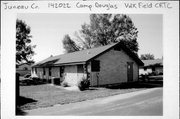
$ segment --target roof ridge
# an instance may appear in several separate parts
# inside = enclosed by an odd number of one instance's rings
[[[98,48],[106,47],[112,45],[112,46],[118,43],[113,43],[111,44],[110,44],[102,46],[94,47],[89,49],[85,49],[81,50],[68,53],[56,55],[52,57],[54,57],[62,55],[66,55],[75,53],[84,51],[89,50],[95,49]],[[49,56],[49,58],[50,58],[50,57]]]

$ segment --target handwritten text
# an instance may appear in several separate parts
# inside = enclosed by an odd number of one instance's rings
[[[39,5],[38,7],[35,3],[31,3],[30,5],[24,5],[18,4],[16,5],[7,3],[3,3],[4,9],[7,10],[18,9],[16,10],[24,9],[22,10],[27,9],[39,9]]]

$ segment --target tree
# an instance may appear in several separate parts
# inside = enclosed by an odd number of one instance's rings
[[[111,28],[111,24],[110,19],[112,15],[110,14],[91,14],[90,17],[90,24],[83,24],[81,28],[83,28],[79,31],[80,33],[79,35],[76,31],[77,42],[78,40],[79,42],[80,43],[82,48],[86,49],[90,48],[95,47],[106,45],[108,44],[108,41],[110,37],[113,34],[109,33],[111,32],[110,26]]]
[[[154,55],[149,53],[150,54],[142,54],[140,57],[141,60],[154,60]]]
[[[80,47],[76,45],[76,43],[71,39],[69,35],[65,35],[62,42],[63,42],[63,46],[64,48],[66,53],[68,53],[78,51],[80,50]]]
[[[32,57],[34,54],[33,48],[37,47],[34,45],[35,46],[30,45],[32,36],[30,34],[31,29],[30,28],[24,21],[17,19],[16,22],[16,65],[18,65],[22,63],[33,63],[34,61],[33,62]]]
[[[75,33],[76,37],[77,38],[73,40],[77,42],[74,44],[80,48],[79,50],[87,49],[100,46],[108,45],[108,44],[120,42],[131,50],[132,52],[137,53],[138,49],[137,36],[138,32],[137,29],[134,25],[130,17],[126,15],[116,14],[115,15],[109,14],[91,14],[90,17],[90,24],[85,23],[81,26],[81,30],[80,31]]]

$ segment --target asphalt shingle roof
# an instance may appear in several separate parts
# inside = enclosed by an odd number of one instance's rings
[[[115,43],[113,44],[104,46],[96,48],[88,49],[80,51],[64,54],[51,57],[48,58],[33,65],[33,67],[35,66],[56,65],[64,64],[75,63],[85,62],[93,58],[102,53],[118,44],[119,43]],[[141,64],[143,64],[141,60],[137,57],[135,57],[135,61],[136,61]]]

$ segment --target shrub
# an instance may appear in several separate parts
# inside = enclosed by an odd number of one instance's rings
[[[78,85],[79,89],[82,91],[88,88],[89,88],[90,84],[90,82],[87,78],[83,77],[80,81]]]
[[[159,75],[163,75],[163,72],[160,72]]]
[[[64,87],[69,87],[69,84],[65,81],[64,81],[60,84]]]
[[[139,75],[141,76],[141,80],[144,81],[149,80],[149,74],[144,74],[146,75],[143,74]]]
[[[32,80],[35,81],[39,81],[39,78],[37,77],[32,77]]]
[[[52,79],[54,83],[54,85],[60,85],[60,78],[54,78]]]

